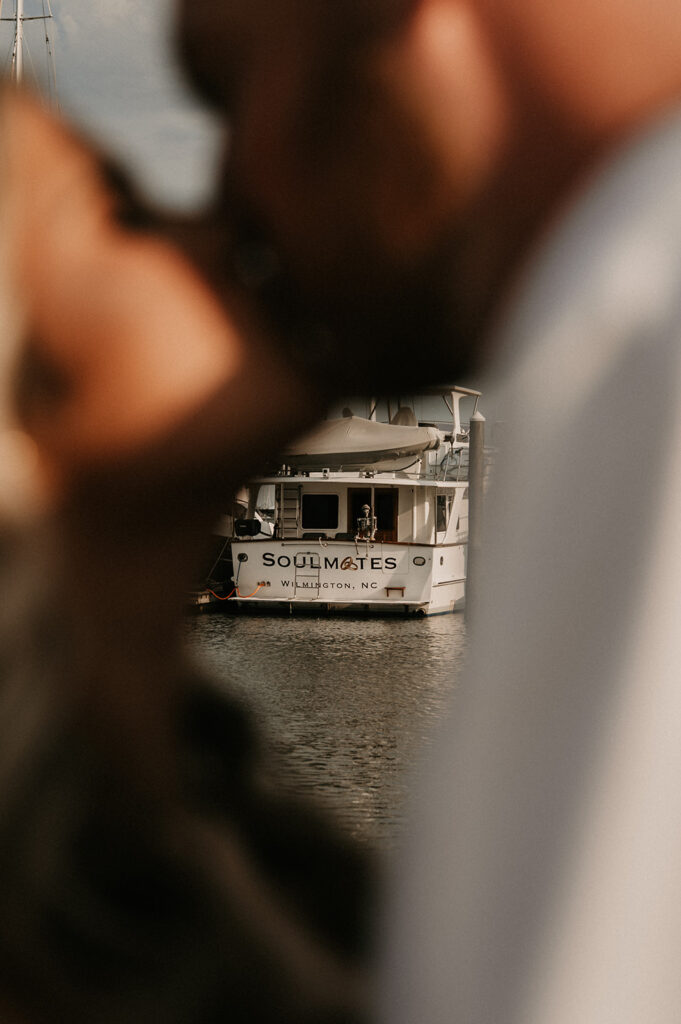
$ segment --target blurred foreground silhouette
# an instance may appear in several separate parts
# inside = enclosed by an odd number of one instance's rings
[[[460,382],[478,364],[490,376],[479,383],[506,426],[506,457],[497,462],[468,673],[458,688],[456,706],[415,798],[411,841],[393,886],[385,928],[382,1015],[387,1024],[676,1024],[681,1017],[679,879],[681,856],[679,634],[681,615],[681,309],[681,19],[677,2],[632,0],[350,0],[326,5],[310,0],[184,0],[182,42],[197,88],[231,123],[223,192],[241,279],[283,339],[324,339],[329,360],[340,343],[359,383],[378,377],[387,386],[428,373]]]
[[[496,485],[470,669],[420,795],[411,844],[391,896],[381,1012],[388,1024],[570,1024],[574,1021],[675,1024],[681,1015],[675,951],[679,944],[678,625],[681,614],[679,351],[681,19],[672,1],[582,0],[578,6],[522,0],[349,0],[328,6],[306,0],[196,0],[180,4],[178,40],[195,86],[230,128],[218,197],[204,224],[155,226],[115,174],[25,100],[3,100],[3,405],[4,735],[0,743],[2,995],[18,1020],[347,1022],[361,1019],[369,894],[365,864],[342,839],[275,796],[245,720],[185,667],[178,631],[184,594],[215,513],[266,452],[309,425],[333,393],[408,389],[465,375],[485,363],[505,382],[502,409],[514,446]]]
[[[0,728],[0,1014],[5,1020],[40,1021],[353,1022],[362,1019],[370,896],[365,858],[311,810],[279,796],[245,712],[212,689],[185,660],[179,633],[185,594],[212,522],[245,474],[271,445],[307,425],[320,409],[301,370],[291,370],[255,322],[209,285],[195,266],[206,255],[200,244],[194,262],[145,215],[119,177],[66,129],[27,98],[9,90],[2,95],[2,310],[0,538],[2,678]]]

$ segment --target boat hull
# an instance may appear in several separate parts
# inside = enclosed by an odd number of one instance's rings
[[[330,541],[321,543],[269,539],[233,542],[232,552],[235,569],[236,593],[230,602],[245,610],[282,610],[315,612],[344,611],[351,613],[404,614],[432,615],[462,610],[465,602],[466,545],[462,543],[439,545]]]

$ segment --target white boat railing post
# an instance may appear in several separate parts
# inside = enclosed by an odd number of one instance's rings
[[[417,511],[416,507],[417,495],[417,488],[412,486],[411,491],[412,502],[411,515],[411,539],[412,543],[416,543],[417,531]]]
[[[452,410],[452,433],[453,441],[457,440],[462,431],[461,423],[460,406],[462,395],[454,390],[451,392]]]
[[[467,622],[475,620],[480,581],[480,553],[482,545],[483,512],[484,498],[484,445],[485,417],[477,410],[471,415],[470,424],[469,455],[469,509],[468,556],[466,577],[466,599],[465,610]]]

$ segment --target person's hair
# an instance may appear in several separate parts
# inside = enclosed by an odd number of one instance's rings
[[[231,54],[236,53],[236,64],[240,54],[259,33],[272,23],[273,16],[288,18],[319,38],[321,49],[343,59],[396,30],[410,14],[419,0],[337,0],[331,5],[320,5],[318,0],[234,0],[182,0],[176,31],[176,44],[184,70],[194,88],[203,100],[219,111],[229,111],[234,75],[239,73],[232,67]],[[233,26],[234,19],[245,27],[236,39]]]

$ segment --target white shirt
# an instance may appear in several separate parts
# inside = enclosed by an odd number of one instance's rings
[[[508,440],[489,503],[482,602],[469,668],[417,791],[406,854],[394,880],[393,904],[386,923],[387,954],[381,1013],[386,1024],[676,1024],[681,1020],[681,116],[669,117],[620,155],[577,202],[536,260],[502,332]]]

